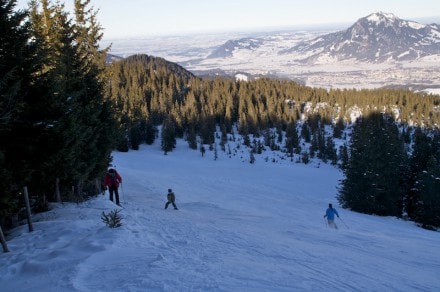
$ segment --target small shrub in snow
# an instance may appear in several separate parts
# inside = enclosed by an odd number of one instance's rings
[[[121,211],[116,209],[106,214],[105,214],[103,210],[102,214],[101,219],[109,228],[114,228],[122,226],[122,219],[119,213]]]

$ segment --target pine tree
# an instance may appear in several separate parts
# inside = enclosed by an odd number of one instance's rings
[[[421,128],[417,127],[414,132],[413,137],[414,142],[413,143],[412,153],[409,162],[409,168],[407,176],[407,191],[405,197],[405,210],[409,217],[414,219],[417,208],[417,205],[420,199],[421,190],[417,184],[418,178],[422,172],[426,170],[428,162],[432,153],[431,140],[427,133],[424,132]]]
[[[75,34],[75,50],[80,62],[79,68],[82,76],[82,87],[81,94],[78,99],[80,106],[80,115],[83,128],[81,132],[87,134],[83,137],[81,148],[89,151],[82,151],[82,159],[88,167],[85,174],[83,170],[83,179],[92,179],[100,175],[106,168],[109,162],[110,154],[115,145],[115,134],[117,127],[114,117],[114,113],[110,109],[110,102],[104,98],[104,85],[107,81],[106,66],[106,56],[109,48],[101,49],[99,44],[103,36],[103,31],[101,26],[97,20],[97,12],[89,7],[91,0],[74,0],[75,14],[75,23],[73,27]]]
[[[310,129],[307,124],[308,123],[303,123],[301,129],[301,136],[307,144],[311,142],[311,136]]]
[[[420,190],[420,199],[417,203],[413,218],[415,221],[421,223],[424,228],[436,228],[440,227],[440,157],[440,153],[436,153],[432,155],[428,161],[426,171],[422,171],[419,175],[415,186]]]
[[[381,114],[374,113],[367,117],[359,119],[354,127],[351,141],[350,156],[348,164],[345,170],[345,178],[342,182],[338,197],[342,206],[358,212],[388,216],[401,216],[402,209],[403,191],[402,185],[403,175],[403,171],[402,166],[405,162],[406,155],[404,151],[403,142],[400,138],[397,128],[391,118]]]
[[[130,140],[131,149],[135,150],[139,150],[139,146],[142,142],[142,134],[140,129],[140,125],[132,125],[130,128],[129,136],[130,136],[129,140]]]
[[[197,136],[195,131],[193,127],[190,127],[189,131],[188,129],[187,138],[188,144],[190,149],[196,150],[197,148]]]
[[[85,182],[94,180],[105,170],[110,160],[110,154],[114,144],[113,139],[115,125],[110,104],[103,99],[104,90],[103,86],[104,54],[97,51],[99,36],[94,34],[100,29],[95,23],[90,23],[86,16],[91,10],[83,13],[83,23],[73,23],[68,14],[64,10],[64,5],[46,0],[30,2],[30,18],[32,26],[32,35],[39,49],[36,54],[41,65],[32,99],[28,99],[30,106],[27,112],[28,134],[33,144],[34,157],[29,161],[36,173],[33,177],[34,182],[33,189],[42,193],[53,187],[56,179],[60,179],[62,185],[69,188],[73,183],[80,194]],[[75,11],[80,14],[81,8]]]
[[[162,142],[161,140],[162,150],[163,150],[165,155],[174,149],[176,145],[176,140],[175,133],[174,122],[170,116],[167,120],[165,120],[163,125],[162,126]]]
[[[345,171],[348,165],[349,159],[348,148],[346,144],[344,143],[339,149],[339,154],[340,168],[344,171]]]
[[[407,209],[411,206],[413,211],[408,214],[410,218],[419,223],[425,228],[433,229],[432,228],[440,227],[440,217],[439,213],[440,207],[440,132],[436,130],[424,134],[419,128],[416,133],[412,157],[410,167],[411,170],[409,175],[410,179],[416,177],[408,193],[412,196],[410,201],[407,196]],[[408,205],[411,201],[412,205]]]
[[[333,133],[333,137],[336,138],[342,138],[342,134],[344,130],[344,122],[342,118],[339,118],[335,125],[334,124]]]
[[[330,161],[332,165],[336,165],[338,159],[334,141],[333,141],[332,137],[327,137],[326,140],[324,154],[325,159]]]
[[[28,107],[27,101],[30,95],[32,85],[35,81],[33,74],[36,70],[37,63],[33,59],[36,48],[35,42],[31,39],[29,23],[26,19],[27,11],[14,11],[16,0],[0,0],[0,142],[0,191],[0,221],[16,212],[18,207],[17,203],[16,188],[20,188],[30,180],[31,170],[29,163],[26,159],[26,155],[33,146],[26,141],[24,128],[25,120],[24,114]]]
[[[33,94],[33,98],[28,100],[30,105],[27,115],[29,136],[33,144],[35,158],[31,160],[32,167],[36,172],[33,176],[33,180],[31,189],[36,192],[43,192],[55,183],[56,178],[60,178],[61,184],[67,183],[72,184],[72,178],[79,175],[79,167],[84,166],[79,161],[81,134],[79,118],[76,114],[77,110],[76,98],[80,93],[78,85],[81,82],[75,48],[73,44],[75,38],[72,25],[62,5],[53,5],[48,1],[32,1],[30,5],[31,12],[32,34],[38,45],[39,50],[37,54],[41,65],[36,90]]]
[[[294,150],[299,146],[299,139],[298,134],[296,128],[296,122],[292,121],[288,123],[286,131],[286,141],[285,145],[286,149],[289,154],[290,157],[293,157]]]

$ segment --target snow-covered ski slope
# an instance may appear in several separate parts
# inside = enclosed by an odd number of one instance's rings
[[[277,164],[257,154],[255,164],[249,164],[249,154],[245,151],[230,158],[219,149],[218,159],[214,162],[214,152],[208,151],[203,159],[199,151],[189,150],[185,142],[180,141],[174,151],[165,156],[158,145],[142,146],[140,150],[114,154],[114,164],[123,177],[122,204],[123,227],[113,229],[106,227],[100,218],[102,211],[107,213],[119,207],[110,202],[107,194],[80,205],[72,204],[54,205],[52,211],[37,216],[33,233],[27,233],[27,226],[18,227],[7,236],[10,253],[0,254],[0,291],[440,291],[440,233],[424,230],[411,223],[394,218],[363,215],[341,209],[335,198],[338,181],[343,177],[339,170],[327,165],[302,165],[279,159]],[[333,203],[344,221],[337,220],[338,230],[328,228],[323,216],[328,203]],[[168,187],[176,193],[178,212],[172,208],[164,209]]]

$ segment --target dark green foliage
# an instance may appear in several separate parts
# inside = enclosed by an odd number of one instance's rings
[[[141,121],[140,122],[140,127],[143,139],[144,141],[145,139],[145,143],[149,145],[153,144],[156,137],[157,131],[156,127],[149,121],[143,120]]]
[[[303,123],[302,127],[301,128],[301,136],[307,144],[311,142],[311,135],[309,127],[307,124],[308,123]]]
[[[183,97],[188,90],[186,87],[190,79],[193,75],[179,66],[169,62],[161,58],[152,57],[147,55],[135,55],[118,62],[114,62],[109,68],[110,78],[109,97],[113,102],[116,113],[119,118],[120,130],[128,132],[133,141],[129,138],[130,144],[138,148],[139,143],[153,144],[156,133],[154,127],[162,124],[170,114],[174,111],[175,107],[182,103]],[[184,131],[183,124],[175,123],[174,126],[175,135],[182,138]],[[125,149],[124,135],[122,134],[118,149]]]
[[[190,149],[196,150],[197,148],[197,136],[195,131],[193,127],[192,127],[190,128],[189,128],[187,136],[188,146],[189,144]]]
[[[288,123],[286,131],[286,138],[285,147],[291,158],[292,156],[293,158],[294,150],[298,148],[299,144],[299,139],[296,127],[296,122],[292,121]]]
[[[217,79],[203,80],[195,77],[180,67],[160,59],[144,55],[137,55],[111,65],[112,78],[109,90],[111,98],[120,114],[122,128],[129,130],[132,119],[146,120],[155,125],[162,125],[162,146],[165,153],[175,147],[175,137],[182,137],[184,132],[191,149],[197,149],[197,137],[200,137],[200,150],[203,156],[206,152],[204,145],[214,145],[217,125],[221,130],[221,140],[219,144],[224,152],[228,133],[232,135],[232,126],[236,125],[245,145],[255,154],[260,153],[263,146],[251,141],[252,137],[263,137],[264,145],[275,151],[281,150],[289,156],[298,155],[303,163],[309,163],[311,158],[317,157],[326,162],[340,165],[349,175],[346,192],[358,197],[357,189],[365,192],[362,196],[368,203],[360,207],[364,212],[400,216],[403,202],[417,202],[419,197],[404,194],[410,185],[402,173],[409,173],[404,146],[396,127],[388,117],[397,107],[401,113],[399,117],[403,122],[410,121],[417,125],[424,124],[429,128],[440,122],[440,114],[434,107],[440,103],[439,97],[413,93],[408,91],[383,89],[371,90],[328,90],[308,88],[294,82],[260,78],[250,82],[237,82],[232,79]],[[379,119],[373,114],[364,121],[368,126],[357,128],[363,133],[353,138],[351,149],[344,145],[337,151],[332,137],[344,140],[345,121],[350,121],[350,107],[362,108],[364,116],[373,108],[383,108],[386,115]],[[305,118],[301,125],[299,138],[295,123],[303,114]],[[415,171],[411,180],[413,187],[418,180],[418,167],[413,167]],[[363,180],[364,185],[358,187],[348,183],[352,179]],[[401,133],[408,144],[410,129]],[[337,120],[332,133],[328,130],[332,120]],[[417,208],[413,203],[405,203],[408,210]],[[357,192],[347,191],[350,186]],[[359,175],[354,171],[359,166]],[[167,121],[171,118],[172,127]],[[359,150],[363,155],[355,154]]]
[[[37,87],[29,104],[27,113],[28,129],[33,145],[32,155],[37,157],[31,164],[37,171],[30,183],[30,188],[33,192],[42,193],[49,188],[53,188],[56,177],[60,179],[61,184],[74,185],[77,193],[82,196],[85,182],[93,182],[108,166],[111,150],[114,146],[114,130],[116,126],[109,103],[104,100],[104,90],[103,83],[105,52],[98,51],[98,43],[101,37],[99,26],[96,22],[94,12],[86,7],[89,1],[75,1],[75,23],[70,20],[68,13],[64,12],[64,5],[41,0],[41,7],[37,1],[31,3],[32,34],[38,44],[41,68],[37,73],[40,77],[35,83]]]
[[[407,176],[407,187],[408,189],[405,198],[405,210],[409,217],[412,218],[415,216],[415,212],[420,199],[421,190],[417,184],[418,179],[422,172],[426,171],[428,162],[433,152],[432,146],[431,139],[428,134],[420,128],[416,128],[413,135],[413,141],[412,154],[409,163],[409,168]]]
[[[281,131],[286,131],[288,123],[294,121],[301,115],[305,116],[307,122],[302,124],[301,137],[306,143],[310,143],[313,135],[336,119],[333,136],[341,139],[345,127],[344,120],[350,120],[350,107],[361,107],[366,115],[368,108],[382,108],[390,114],[397,108],[402,111],[401,120],[410,120],[417,124],[425,123],[428,127],[440,122],[440,113],[433,107],[439,103],[439,97],[419,94],[403,90],[378,89],[374,90],[326,90],[309,88],[290,81],[282,81],[263,78],[248,82],[237,82],[232,79],[199,79],[179,66],[161,59],[145,55],[136,55],[112,64],[110,69],[111,75],[109,94],[116,107],[124,129],[128,129],[132,120],[148,120],[154,125],[160,125],[171,114],[175,119],[176,137],[182,137],[192,126],[205,144],[212,144],[216,126],[224,127],[227,133],[231,133],[233,125],[237,125],[240,135],[264,136],[266,146],[282,143]],[[320,134],[318,150],[324,149],[325,139]],[[276,129],[277,136],[268,135],[270,129]],[[343,111],[338,111],[335,107],[342,107]]]
[[[216,126],[215,121],[212,117],[206,118],[201,117],[204,122],[200,125],[200,135],[203,144],[211,144],[215,142],[215,136]]]
[[[432,156],[428,162],[426,170],[421,172],[418,177],[418,181],[416,183],[416,188],[420,190],[420,199],[417,203],[413,218],[417,222],[421,223],[424,228],[440,227],[440,156],[437,154]]]
[[[136,150],[138,150],[140,145],[142,141],[141,132],[139,125],[135,125],[137,126],[132,126],[130,129],[130,135],[129,133],[130,139],[131,149]]]
[[[333,137],[336,138],[340,139],[342,138],[342,134],[344,130],[345,127],[344,122],[342,118],[340,118],[334,126],[333,129]]]
[[[338,199],[342,206],[358,212],[388,216],[402,216],[402,204],[404,193],[402,188],[403,174],[403,165],[405,164],[406,156],[403,145],[403,142],[400,138],[397,127],[392,119],[384,114],[374,113],[367,117],[359,119],[354,127],[351,141],[350,158],[347,166],[345,170],[345,178],[342,182]]]
[[[166,154],[174,149],[176,145],[176,141],[175,130],[174,121],[170,118],[166,120],[162,126],[162,139],[161,141],[162,149],[164,152],[164,154]]]
[[[114,209],[107,214],[103,211],[101,215],[101,220],[110,228],[116,228],[122,226],[122,218],[120,214],[120,210],[116,209]]]
[[[19,198],[18,193],[25,182],[29,180],[31,176],[29,162],[30,156],[25,154],[32,149],[32,145],[28,143],[23,143],[25,134],[22,130],[25,126],[23,115],[27,107],[27,101],[30,95],[30,86],[34,82],[33,73],[38,63],[33,59],[36,49],[35,42],[30,41],[30,31],[29,24],[26,20],[26,11],[15,12],[16,1],[0,0],[0,178],[0,222],[8,221],[8,217],[16,213],[19,207]]]
[[[114,146],[114,128],[117,128],[110,103],[104,100],[104,89],[105,51],[98,50],[98,43],[101,37],[100,28],[96,21],[94,11],[85,7],[90,1],[75,0],[75,21],[65,12],[62,4],[46,0],[30,2],[28,19],[23,12],[13,13],[11,9],[15,1],[0,1],[1,18],[0,35],[0,97],[0,173],[2,177],[0,188],[5,191],[3,210],[15,210],[15,194],[26,185],[37,202],[43,202],[54,199],[55,183],[58,179],[62,198],[66,199],[70,194],[73,185],[77,195],[82,197],[96,194],[94,188],[90,188],[105,170],[111,158],[110,153]]]
[[[349,158],[348,149],[347,145],[345,143],[340,147],[339,152],[339,156],[340,166],[343,171],[345,171],[347,167],[349,162]]]
[[[323,161],[326,162],[326,161],[330,161],[332,165],[336,165],[338,160],[338,157],[334,142],[332,138],[331,137],[327,137],[326,139],[324,153]]]
[[[120,131],[116,133],[118,134],[115,139],[116,139],[116,150],[122,152],[128,152],[129,150],[129,137],[127,133],[121,130]]]
[[[407,191],[405,205],[409,217],[426,228],[440,227],[440,138],[440,134],[438,130],[428,131],[424,132],[420,129],[416,129],[414,136],[414,140],[412,156],[410,162],[407,183]]]
[[[111,150],[115,147],[122,152],[137,148],[143,143],[152,144],[158,135],[157,126],[162,125],[160,134],[162,149],[166,154],[176,146],[176,139],[186,136],[190,149],[197,149],[198,137],[200,142],[200,151],[205,155],[205,145],[216,145],[215,132],[221,128],[220,146],[224,152],[229,133],[235,142],[234,129],[238,129],[245,144],[252,149],[252,154],[260,154],[265,146],[274,151],[281,150],[293,159],[293,155],[306,164],[314,157],[335,164],[337,159],[336,146],[331,137],[343,138],[345,125],[342,121],[350,121],[350,107],[360,108],[364,115],[373,108],[381,108],[387,115],[398,109],[405,128],[410,120],[415,126],[413,152],[408,166],[401,141],[393,123],[387,118],[367,117],[356,125],[350,152],[345,145],[338,152],[341,166],[347,175],[341,198],[350,202],[358,195],[367,202],[356,207],[368,213],[400,215],[402,201],[409,216],[421,221],[424,213],[430,212],[423,201],[435,202],[430,195],[435,187],[435,158],[426,153],[435,153],[434,135],[425,133],[416,126],[424,124],[424,129],[434,129],[440,122],[439,97],[402,90],[379,89],[373,90],[329,90],[306,87],[292,81],[263,78],[248,82],[238,82],[231,78],[199,79],[181,67],[163,59],[145,55],[135,55],[105,67],[106,50],[100,51],[98,44],[102,36],[95,12],[87,8],[90,0],[74,0],[75,14],[73,20],[59,2],[44,0],[32,1],[30,5],[30,23],[24,21],[25,14],[12,12],[15,1],[0,1],[2,17],[0,31],[0,145],[0,189],[5,190],[1,198],[2,210],[15,210],[15,191],[27,183],[31,192],[39,195],[52,194],[55,180],[60,179],[62,193],[69,193],[73,184],[76,194],[82,194],[88,183],[101,175],[111,159]],[[407,144],[411,141],[412,129],[405,129],[402,134]],[[328,127],[334,119],[338,120],[331,134]],[[258,137],[264,138],[264,146],[258,141],[250,141]],[[407,191],[402,199],[402,188]]]

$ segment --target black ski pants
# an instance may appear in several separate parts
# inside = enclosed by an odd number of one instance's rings
[[[177,209],[177,207],[174,201],[168,201],[165,205],[165,209],[167,209],[170,203],[173,205],[174,209]]]
[[[111,201],[113,201],[113,194],[115,194],[116,204],[119,205],[120,203],[119,198],[118,187],[114,186],[110,186],[109,189],[109,196]]]

